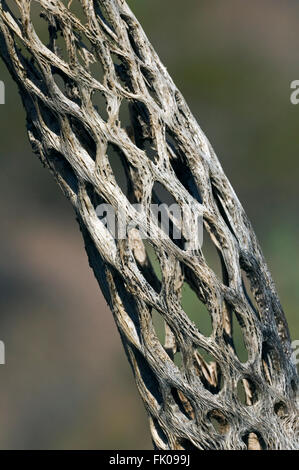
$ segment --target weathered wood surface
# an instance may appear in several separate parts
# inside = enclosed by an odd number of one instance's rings
[[[69,10],[73,4],[56,0],[10,0],[9,5],[0,0],[0,52],[13,78],[17,82],[27,115],[28,134],[33,149],[51,171],[73,206],[83,234],[90,263],[113,313],[142,398],[149,416],[154,445],[161,449],[249,449],[298,449],[296,394],[298,380],[295,366],[291,360],[290,338],[285,318],[272,280],[251,225],[210,144],[125,1],[121,0],[79,0],[83,10],[81,21]],[[220,279],[208,265],[201,248],[163,236],[150,209],[151,201],[159,202],[159,194],[152,195],[155,182],[160,183],[180,207],[189,207],[189,218],[180,226],[185,239],[194,239],[197,215],[202,214],[205,228],[217,249],[223,266],[223,275]],[[121,209],[127,220],[136,222],[144,232],[150,219],[154,228],[150,242],[159,260],[163,282],[158,281],[137,231],[132,230],[127,238],[116,241],[96,215],[96,208],[102,202]],[[190,320],[181,305],[181,290],[184,282],[188,283],[206,306],[212,319],[212,334],[207,338]],[[111,146],[119,152],[126,171],[129,191],[125,195],[120,188],[109,161],[109,150]],[[31,8],[33,3],[40,6],[43,17],[49,24],[49,40],[46,45],[40,40],[32,22]],[[241,364],[234,346],[233,315],[241,326],[249,359]],[[165,322],[165,344],[160,343],[152,321],[152,309],[160,313]],[[129,109],[131,124],[125,127],[120,118],[121,107]],[[246,404],[240,401],[238,383],[243,383]],[[96,93],[102,96],[103,107],[94,107]],[[203,359],[202,349],[214,357],[210,364]],[[178,367],[173,360],[178,351],[183,363]],[[135,209],[131,203],[141,203],[141,212]],[[251,285],[246,288],[242,271]]]

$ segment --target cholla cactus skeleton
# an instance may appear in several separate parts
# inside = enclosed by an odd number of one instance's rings
[[[71,10],[73,4],[55,0],[11,0],[9,4],[0,0],[0,52],[13,78],[17,82],[27,115],[28,134],[32,147],[52,173],[74,207],[84,238],[90,263],[112,311],[149,418],[154,446],[160,449],[293,449],[298,447],[297,413],[296,408],[297,373],[291,358],[290,338],[286,322],[273,282],[250,224],[211,146],[145,35],[140,25],[124,0],[80,0],[82,12],[79,19]],[[208,265],[200,248],[187,249],[183,241],[177,242],[172,235],[161,237],[162,231],[150,208],[151,201],[164,202],[153,190],[155,182],[162,185],[180,207],[187,206],[191,217],[180,228],[183,234],[192,232],[197,215],[202,213],[205,228],[218,251],[223,266],[223,278],[219,278]],[[120,207],[128,222],[134,221],[140,230],[146,232],[148,221],[152,222],[155,234],[149,241],[159,260],[162,276],[161,283],[157,278],[137,230],[131,230],[127,239],[115,240],[97,215],[96,208],[99,203],[111,204],[116,211]],[[207,338],[187,316],[181,305],[181,289],[185,280],[209,310],[213,328],[211,335]],[[126,172],[129,190],[127,195],[121,190],[109,160],[109,148],[117,150]],[[242,329],[249,359],[241,364],[234,346],[232,320],[234,314]],[[44,45],[32,23],[32,5],[39,6],[44,20],[48,22],[49,43]],[[160,314],[165,324],[165,344],[160,344],[152,319],[153,309]],[[129,109],[131,124],[126,127],[120,117],[122,107]],[[241,403],[238,397],[238,382],[243,384],[246,403]],[[249,281],[255,305],[245,287],[242,270]],[[174,355],[179,351],[183,357],[180,368],[174,362]],[[210,364],[204,359],[203,350],[214,357]],[[95,107],[95,95],[102,97],[102,106]],[[132,203],[139,203],[142,209],[137,211]]]

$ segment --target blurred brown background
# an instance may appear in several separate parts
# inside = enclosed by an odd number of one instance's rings
[[[25,132],[25,117],[16,88],[0,60],[0,79],[6,84],[6,105],[0,106],[0,189],[1,211],[0,272],[0,297],[1,301],[0,336],[6,347],[6,365],[0,365],[0,449],[151,449],[147,420],[112,318],[89,267],[78,228],[71,207],[59,191],[51,177],[32,153]],[[290,326],[293,339],[299,339],[298,232],[299,107],[290,104],[290,82],[299,78],[299,3],[293,0],[205,0],[130,0],[129,3],[212,143],[232,183],[254,226],[276,283]]]

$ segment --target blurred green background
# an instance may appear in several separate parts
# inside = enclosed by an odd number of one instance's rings
[[[151,449],[147,420],[112,318],[89,267],[78,228],[71,208],[48,173],[32,153],[25,132],[25,117],[17,90],[0,60],[0,79],[6,84],[6,106],[0,106],[0,194],[1,203],[0,296],[1,301],[0,338],[6,345],[6,366],[0,366],[0,449]],[[221,162],[252,222],[271,270],[287,316],[293,339],[299,339],[299,324],[297,310],[299,302],[298,199],[299,141],[298,137],[299,107],[290,104],[290,82],[299,78],[299,3],[294,0],[190,0],[130,0],[129,3],[216,150]]]

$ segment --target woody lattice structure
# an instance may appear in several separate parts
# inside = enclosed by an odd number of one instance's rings
[[[161,449],[298,449],[298,438],[296,398],[298,376],[290,356],[292,352],[287,324],[272,279],[249,221],[210,144],[147,38],[141,26],[124,0],[84,0],[69,2],[57,0],[0,0],[0,53],[19,90],[27,116],[28,134],[33,150],[52,173],[74,208],[83,235],[90,264],[113,314],[141,396],[148,414],[154,447]],[[185,281],[207,308],[212,322],[212,333],[206,337],[187,315],[181,304],[182,287]],[[199,215],[218,253],[222,266],[222,276],[217,275],[207,263],[201,246],[193,243]],[[135,223],[127,237],[116,238],[98,216],[97,208],[101,203],[120,211],[128,224]],[[163,203],[166,193],[178,206],[189,210],[182,221],[169,212],[170,229],[167,235],[152,210],[152,202]],[[243,333],[248,359],[243,364],[237,355],[234,342],[233,317],[238,321]],[[110,150],[117,153],[125,171],[127,191],[123,190],[109,158]],[[149,223],[152,230],[148,242],[158,258],[162,275],[159,280],[140,234],[148,232]],[[39,8],[42,20],[47,24],[48,36],[45,42],[33,24],[33,8]],[[166,341],[160,342],[153,320],[153,311],[163,319]],[[127,123],[121,117],[122,109],[127,109]],[[240,384],[245,397],[242,401],[238,392]],[[178,352],[181,356],[181,365],[174,360]],[[175,230],[179,230],[181,237],[174,237]],[[163,191],[155,191],[158,184]],[[213,358],[209,363],[206,354]]]

